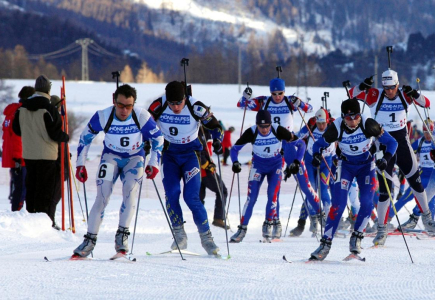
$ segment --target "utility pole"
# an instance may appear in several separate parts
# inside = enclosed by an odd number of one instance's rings
[[[88,53],[88,46],[94,42],[93,40],[88,38],[86,38],[82,39],[76,40],[76,43],[80,45],[82,48],[82,81],[89,81],[89,72]]]

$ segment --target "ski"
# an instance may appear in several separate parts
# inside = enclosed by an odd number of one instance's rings
[[[282,242],[282,239],[276,238],[272,239],[268,238],[263,238],[263,240],[259,240],[260,243],[271,243]]]
[[[220,254],[206,255],[201,255],[201,254],[185,250],[181,250],[181,253],[187,255],[195,256],[208,257],[218,258],[221,259],[226,260],[231,258],[231,256],[225,256]],[[156,255],[175,254],[179,254],[179,251],[177,250],[169,250],[171,251],[160,252],[162,253],[153,254],[149,252],[146,252],[146,255],[151,256]]]
[[[146,252],[146,255],[150,256],[155,255],[174,254],[179,254],[179,251],[177,250],[169,250],[171,251],[160,252],[162,253],[153,254],[149,252]],[[185,250],[180,250],[182,254],[194,256],[201,256],[201,254],[200,254]]]
[[[132,262],[136,262],[136,258],[135,258],[132,256],[126,253],[126,251],[121,251],[117,253],[108,260],[115,260],[121,258],[123,258],[127,260]]]
[[[357,254],[356,253],[352,253],[350,254],[342,260],[345,261],[347,261],[356,260],[364,262],[366,261],[366,259],[361,257]]]

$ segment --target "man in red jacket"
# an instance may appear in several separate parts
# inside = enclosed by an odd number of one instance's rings
[[[230,150],[232,145],[231,138],[231,133],[235,131],[235,128],[231,126],[229,129],[224,131],[224,137],[222,143],[222,147],[224,152],[223,155],[223,165],[228,165],[227,162],[227,160],[230,154]]]
[[[22,144],[21,137],[15,134],[12,129],[12,123],[14,119],[15,113],[21,106],[21,102],[34,94],[35,91],[33,87],[29,86],[25,86],[21,90],[18,95],[20,99],[18,103],[9,104],[4,110],[5,119],[2,125],[3,135],[3,145],[2,168],[10,168],[11,182],[11,189],[10,193],[11,207],[11,211],[19,211],[23,207],[26,191],[25,184],[26,170],[23,158],[22,157]]]

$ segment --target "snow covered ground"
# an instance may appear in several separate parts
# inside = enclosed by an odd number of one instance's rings
[[[188,237],[188,249],[202,256],[186,256],[184,261],[176,254],[147,256],[146,251],[155,254],[168,250],[173,240],[161,206],[151,181],[144,180],[133,252],[137,262],[107,260],[114,252],[114,237],[118,222],[118,213],[121,202],[120,183],[116,185],[102,224],[94,254],[95,261],[67,261],[87,230],[76,191],[74,191],[74,208],[76,224],[76,235],[70,231],[60,232],[51,228],[49,218],[43,214],[29,214],[25,211],[10,213],[8,169],[0,169],[0,287],[0,299],[243,299],[435,299],[433,280],[435,273],[435,241],[405,237],[415,264],[411,264],[402,236],[390,236],[383,249],[368,249],[372,244],[372,237],[362,240],[364,262],[340,262],[348,253],[348,238],[335,238],[326,263],[302,264],[320,244],[307,230],[300,238],[283,237],[281,243],[259,244],[266,200],[264,185],[254,210],[245,240],[240,244],[230,244],[230,260],[222,260],[205,256],[189,209],[183,203]],[[235,104],[240,95],[236,85],[194,85],[193,91],[195,96],[211,106],[218,119],[222,119],[226,126],[235,126],[234,141],[239,134],[243,111],[236,108]],[[96,110],[110,106],[114,83],[98,83],[66,82],[68,110],[90,117]],[[320,97],[329,90],[331,97],[328,105],[334,115],[338,115],[341,100],[345,98],[345,89],[308,88],[308,92],[316,109],[320,106]],[[89,177],[86,187],[89,210],[96,195],[95,177],[101,145],[94,141],[87,166]],[[139,94],[138,105],[145,106],[164,91],[164,84],[135,84]],[[281,221],[285,230],[295,187],[294,180],[282,184],[281,195]],[[232,230],[236,230],[239,213],[237,185],[235,181],[229,212],[229,219]],[[212,226],[212,232],[223,255],[227,255],[225,230]],[[244,166],[240,178],[241,206],[246,200],[248,166]],[[287,231],[296,225],[302,199],[298,193]],[[225,184],[230,190],[232,175],[230,167],[221,167]],[[210,222],[213,214],[214,197],[210,192],[205,200]],[[7,80],[7,84],[14,85],[17,94],[21,86],[35,83],[27,80]],[[255,123],[255,114],[247,111],[244,129]],[[254,95],[267,94],[269,88],[253,86]],[[160,195],[164,198],[164,191],[159,177],[156,182]],[[407,219],[408,213],[404,210],[399,215],[402,223]],[[79,186],[81,204],[84,210],[83,187]],[[247,145],[243,158],[247,161],[251,152]],[[415,109],[410,108],[410,118],[417,120]],[[288,264],[281,259],[283,255],[296,263]],[[435,92],[424,93],[435,102]],[[53,92],[60,87],[60,82],[53,82]],[[300,117],[295,115],[295,127],[300,125]],[[287,87],[288,94],[293,94],[295,88]],[[57,214],[58,223],[61,217],[59,204]],[[45,255],[53,262],[44,262]],[[70,145],[75,149],[77,140]]]

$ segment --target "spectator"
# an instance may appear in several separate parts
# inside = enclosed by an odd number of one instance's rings
[[[35,86],[35,93],[30,97],[22,101],[22,105],[17,111],[13,123],[13,131],[18,135],[22,137],[23,155],[27,169],[26,182],[26,208],[29,213],[45,212],[49,216],[49,209],[52,201],[56,178],[56,160],[58,156],[58,143],[63,142],[68,142],[69,136],[61,130],[61,119],[59,114],[55,107],[50,104],[50,97],[51,83],[45,75],[41,75],[36,79]]]
[[[235,130],[235,128],[231,126],[229,129],[224,131],[224,137],[222,142],[223,152],[224,150],[223,157],[223,164],[224,166],[228,165],[227,162],[227,160],[230,155],[230,151],[232,146],[231,137],[231,132],[232,134]]]
[[[11,182],[11,189],[10,193],[11,207],[11,211],[19,211],[23,207],[25,199],[26,190],[25,186],[26,170],[22,154],[22,144],[21,137],[15,134],[12,129],[12,124],[16,111],[22,106],[22,101],[33,95],[35,91],[33,87],[29,86],[24,86],[18,94],[19,102],[10,104],[6,107],[3,113],[6,116],[2,126],[3,132],[3,149],[2,168],[10,168]]]

